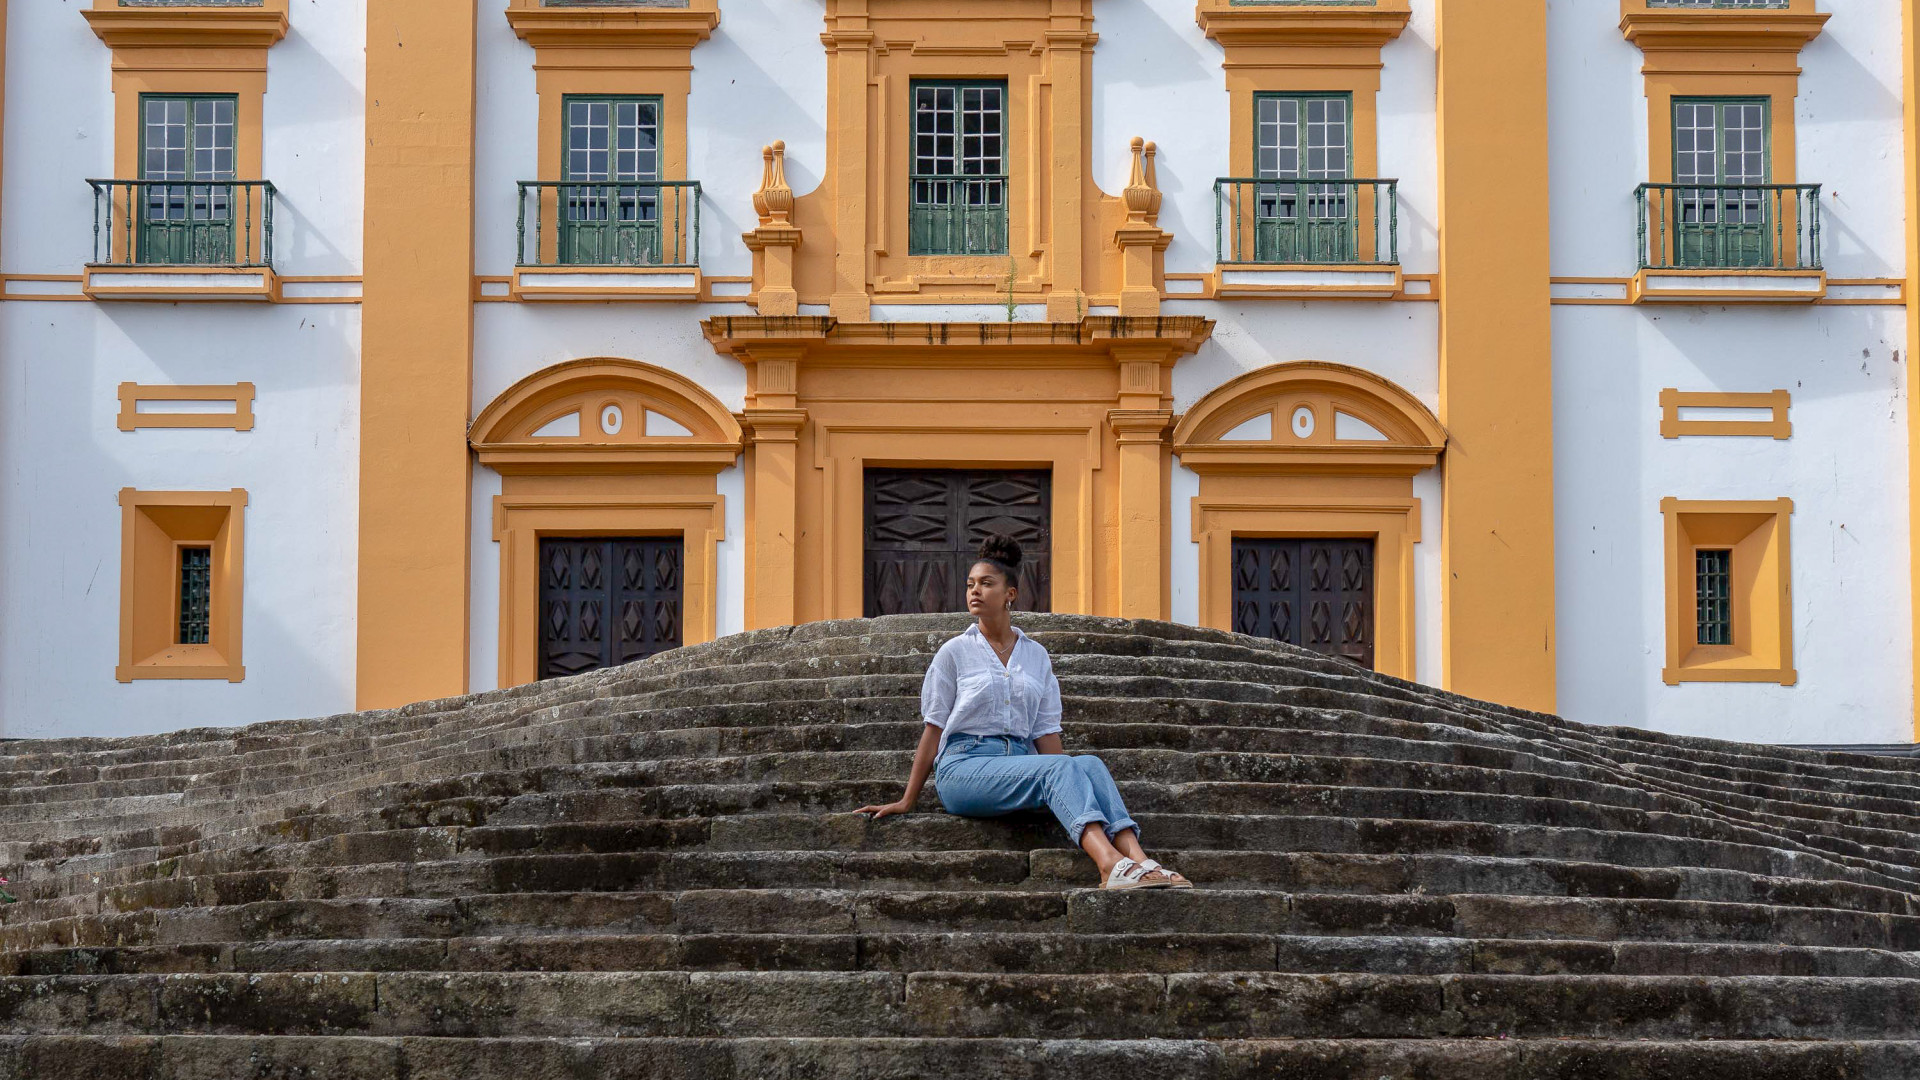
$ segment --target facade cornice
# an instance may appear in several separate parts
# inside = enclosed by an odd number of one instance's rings
[[[701,322],[703,333],[717,351],[731,355],[754,352],[770,345],[798,346],[810,357],[829,352],[879,348],[894,352],[928,348],[1002,351],[1035,350],[1116,354],[1147,350],[1174,357],[1194,352],[1210,335],[1215,323],[1201,316],[1138,317],[1090,316],[1077,322],[937,323],[842,321],[830,316],[716,316]]]
[[[1226,46],[1353,48],[1377,50],[1399,36],[1412,15],[1407,0],[1381,0],[1377,6],[1240,4],[1227,0],[1199,0],[1195,18],[1208,37]]]
[[[121,7],[113,0],[96,0],[96,7],[80,12],[96,35],[112,49],[260,49],[260,63],[264,68],[264,51],[285,37],[289,26],[287,0],[264,0],[260,7],[208,6]]]
[[[690,49],[709,38],[721,19],[716,0],[689,0],[686,7],[541,7],[536,0],[514,0],[505,14],[516,35],[535,47],[580,48],[650,48],[677,47]]]
[[[1831,14],[1813,10],[1812,0],[1793,0],[1788,8],[1691,9],[1649,7],[1645,0],[1622,0],[1621,31],[1626,40],[1642,49],[1646,73],[1722,72],[1731,74],[1798,73],[1798,52],[1820,34]]]

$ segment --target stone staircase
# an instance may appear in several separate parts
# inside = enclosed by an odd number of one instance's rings
[[[753,632],[606,672],[388,711],[127,739],[12,742],[0,760],[0,872],[21,902],[0,907],[0,1079],[767,1077],[1335,1077],[1359,1080],[1855,1080],[1920,1074],[1920,762],[1591,728],[1464,699],[1261,640],[1162,623],[1029,614],[1018,621],[1051,651],[1066,697],[1068,751],[1103,755],[1155,853],[1200,883],[1196,890],[1107,894],[1049,816],[977,821],[943,814],[931,785],[916,814],[871,822],[851,810],[899,796],[915,744],[919,676],[939,643],[966,624],[958,615],[892,617]]]

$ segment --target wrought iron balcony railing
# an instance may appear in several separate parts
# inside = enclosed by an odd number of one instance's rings
[[[1397,180],[1341,178],[1317,179],[1222,178],[1216,181],[1216,260],[1222,264],[1324,264],[1397,265]]]
[[[269,181],[189,181],[89,179],[94,196],[94,242],[92,263],[101,265],[185,266],[267,268],[272,266],[275,188]]]
[[[516,259],[518,266],[694,267],[698,265],[700,218],[700,183],[691,180],[651,181],[521,181],[518,185],[517,239]]]
[[[911,175],[912,192],[909,226],[909,253],[913,255],[1003,255],[1008,253],[1008,178],[1006,174],[936,175]]]
[[[1642,269],[1741,269],[1818,270],[1820,266],[1820,185],[1755,184],[1710,186],[1648,182],[1637,187],[1639,260]]]

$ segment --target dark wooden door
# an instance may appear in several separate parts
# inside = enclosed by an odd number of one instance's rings
[[[865,474],[865,615],[965,611],[965,581],[980,543],[991,533],[1007,533],[1020,543],[1024,554],[1016,606],[1019,610],[1050,611],[1050,557],[1051,477],[1047,471],[866,469]]]
[[[1235,538],[1233,542],[1233,627],[1237,632],[1280,640],[1342,658],[1371,669],[1374,663],[1374,543],[1368,539],[1268,538]]]
[[[682,644],[683,545],[680,537],[614,537],[568,538],[546,537],[541,540],[541,583],[540,678],[549,678],[630,662]]]

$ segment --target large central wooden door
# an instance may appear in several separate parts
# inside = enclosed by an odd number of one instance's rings
[[[1374,664],[1374,541],[1368,539],[1271,538],[1233,538],[1233,629],[1237,632],[1280,640],[1349,660],[1371,669]]]
[[[1018,610],[1050,611],[1050,559],[1051,473],[1044,471],[920,469],[866,469],[865,474],[865,558],[864,613],[867,617],[889,614],[965,611],[965,581],[980,543],[991,533],[1006,533],[1020,543],[1025,556],[1019,579]]]
[[[634,661],[682,644],[682,537],[645,537],[541,538],[541,569],[539,677],[550,678]]]

